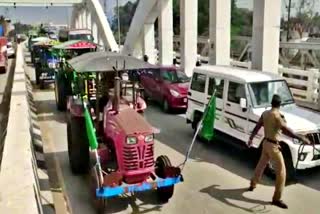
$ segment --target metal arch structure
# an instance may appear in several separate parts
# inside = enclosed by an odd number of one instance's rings
[[[0,6],[11,7],[20,7],[31,6],[48,7],[53,6],[57,7],[61,6],[62,7],[73,6],[71,21],[70,26],[73,28],[83,28],[90,29],[92,32],[96,43],[97,43],[104,47],[105,49],[118,52],[119,48],[105,14],[99,0],[0,0]]]
[[[157,55],[155,39],[155,30],[154,25],[157,18],[158,20],[158,36],[160,41],[158,46],[159,50],[159,64],[166,65],[171,65],[173,61],[173,9],[172,0],[140,0],[133,18],[128,32],[126,38],[122,51],[123,54],[132,55],[141,59],[143,55],[147,55],[150,63],[156,63],[157,59]]]
[[[72,13],[70,26],[73,28],[83,29],[84,28],[91,30],[96,43],[100,44],[102,46],[107,50],[119,52],[119,48],[105,14],[102,6],[98,0],[84,0],[79,4],[74,4]]]

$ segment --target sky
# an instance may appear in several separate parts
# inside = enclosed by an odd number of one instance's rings
[[[30,24],[38,24],[48,22],[52,22],[55,24],[66,24],[71,17],[72,11],[72,7],[47,7],[49,8],[41,7],[18,7],[14,9],[13,7],[9,7],[8,10],[4,7],[0,7],[0,14],[3,14],[9,16],[13,22],[19,21],[23,23]],[[116,5],[116,0],[104,0],[100,0],[103,6],[104,1],[106,2],[106,9],[108,17],[113,16],[113,9]],[[130,0],[119,0],[119,4],[122,5]]]
[[[25,7],[9,8],[6,13],[6,7],[0,7],[0,13],[9,16],[13,22],[19,21],[23,23],[32,24],[38,24],[48,22],[52,22],[56,24],[66,24],[68,19],[70,19],[72,8],[50,7],[47,9],[44,7]],[[103,7],[105,1],[107,6],[106,9],[108,18],[113,16],[113,9],[116,5],[116,0],[101,0],[100,1]],[[253,0],[237,0],[238,7],[252,9],[253,5]],[[290,0],[282,0],[282,15],[286,16],[286,12],[285,5]],[[320,0],[315,0],[316,4],[314,10],[320,12]],[[130,0],[119,0],[121,6]],[[297,0],[292,0],[294,4]],[[293,16],[295,12],[293,8]],[[131,0],[129,1],[135,1]]]

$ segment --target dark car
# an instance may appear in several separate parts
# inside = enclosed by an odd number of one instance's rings
[[[190,79],[186,74],[179,70],[175,67],[161,67],[163,68],[143,72],[140,77],[140,82],[144,89],[145,96],[157,101],[162,104],[163,110],[168,113],[171,109],[176,109],[187,110],[187,96]]]

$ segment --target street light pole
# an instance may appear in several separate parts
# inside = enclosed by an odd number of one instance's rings
[[[288,14],[287,29],[287,43],[289,41],[289,37],[290,27],[291,11],[291,8],[292,0],[289,0],[288,10]]]
[[[118,24],[118,39],[119,51],[120,53],[121,42],[121,38],[120,23],[120,11],[119,4],[119,0],[117,0],[117,10]]]

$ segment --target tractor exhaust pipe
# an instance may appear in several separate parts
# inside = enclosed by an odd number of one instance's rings
[[[120,95],[120,77],[116,76],[118,77],[115,77],[114,88],[113,106],[113,110],[117,112],[119,112]]]

